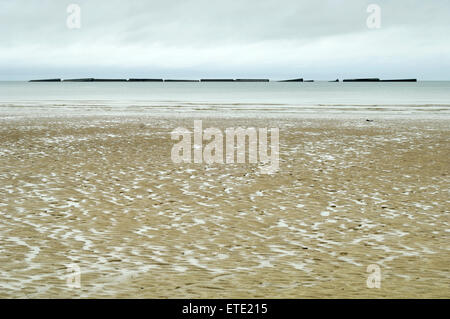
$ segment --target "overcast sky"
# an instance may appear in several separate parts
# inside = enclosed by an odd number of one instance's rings
[[[0,80],[15,80],[54,77],[160,77],[167,78],[234,77],[266,77],[275,79],[299,77],[328,80],[347,77],[415,77],[425,80],[450,80],[450,0],[327,0],[126,0],[86,0],[0,0]],[[67,28],[67,8],[73,2],[81,7],[81,29]],[[366,22],[370,14],[366,8],[372,3],[381,6],[381,28],[369,29]]]

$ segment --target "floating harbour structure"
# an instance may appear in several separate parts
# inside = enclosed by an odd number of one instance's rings
[[[269,79],[237,79],[234,81],[239,82],[269,82]]]
[[[125,82],[128,80],[126,79],[98,79],[94,78],[93,81],[94,82]]]
[[[163,82],[163,79],[151,78],[132,78],[128,79],[128,82]]]
[[[296,78],[298,79],[295,79],[281,80],[277,82],[303,82],[303,78]]]
[[[385,80],[377,78],[362,78],[358,79],[344,79],[343,82],[417,82],[417,79],[387,79]]]
[[[194,80],[178,79],[164,79],[164,82],[201,82],[198,80]]]
[[[387,79],[385,80],[381,80],[381,82],[417,82],[417,79]]]
[[[62,81],[67,82],[93,82],[94,80],[94,78],[80,78],[78,79],[65,79]]]
[[[200,82],[233,82],[236,80],[232,79],[200,79]]]
[[[58,79],[45,79],[31,80],[28,82],[61,82],[61,79],[57,78]]]
[[[357,79],[344,79],[343,82],[378,82],[381,80],[378,78],[361,78]]]

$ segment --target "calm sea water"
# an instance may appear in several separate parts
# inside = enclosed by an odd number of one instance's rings
[[[204,110],[237,111],[241,110],[254,111],[281,112],[356,111],[364,111],[376,110],[396,112],[426,112],[446,116],[450,116],[450,81],[425,81],[419,82],[342,83],[327,82],[297,83],[269,82],[265,83],[214,83],[196,82],[192,83],[130,82],[54,82],[50,83],[40,82],[0,82],[0,106],[2,110],[21,107],[60,108],[103,108],[126,109],[152,108],[153,110],[174,109],[189,111]]]

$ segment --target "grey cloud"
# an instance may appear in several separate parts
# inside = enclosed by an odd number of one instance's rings
[[[220,1],[216,0],[117,1],[89,0],[78,1],[22,0],[0,0],[0,79],[19,79],[49,75],[73,75],[90,70],[90,75],[133,76],[145,71],[154,74],[230,76],[265,74],[272,77],[281,77],[299,74],[322,78],[332,78],[343,74],[368,75],[373,73],[403,76],[409,75],[432,79],[449,79],[450,29],[448,21],[450,17],[450,2],[443,0],[428,1],[408,0],[351,1],[277,0]],[[66,7],[71,3],[78,3],[81,7],[82,28],[77,31],[66,28]],[[376,2],[382,9],[382,29],[370,30],[366,27],[367,5]]]

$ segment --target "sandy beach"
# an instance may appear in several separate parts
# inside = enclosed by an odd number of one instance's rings
[[[364,119],[202,118],[205,127],[278,127],[280,132],[280,171],[270,175],[261,174],[257,164],[174,164],[169,156],[174,143],[169,133],[178,126],[193,128],[193,118],[145,116],[80,116],[28,117],[4,117],[0,122],[0,298],[126,298],[408,298],[450,298],[450,193],[450,123],[448,119],[412,119],[378,118],[369,123]],[[81,271],[81,288],[67,287],[67,264],[77,264]],[[367,266],[377,264],[381,271],[381,288],[367,287]]]

